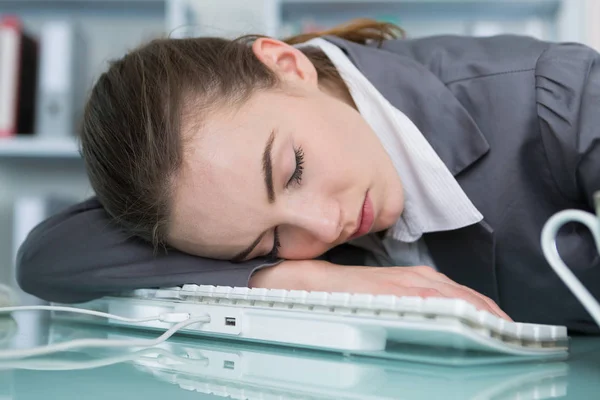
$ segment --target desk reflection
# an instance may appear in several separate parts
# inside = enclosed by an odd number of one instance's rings
[[[184,336],[180,335],[156,347],[143,349],[84,348],[35,359],[7,360],[0,363],[0,399],[62,399],[77,398],[90,399],[114,397],[132,399],[201,398],[266,399],[528,399],[572,398],[571,394],[596,393],[600,390],[600,338],[583,338],[572,343],[574,351],[569,360],[547,361],[518,361],[511,357],[467,356],[437,349],[393,348],[393,361],[364,356],[348,357],[340,354]],[[47,343],[58,343],[80,338],[121,339],[151,338],[156,334],[128,330],[52,321],[43,329],[36,324],[36,332],[22,332],[13,318],[3,318],[0,322],[0,347],[21,334],[36,339],[29,342],[39,344],[45,337]],[[574,381],[578,382],[573,393]]]

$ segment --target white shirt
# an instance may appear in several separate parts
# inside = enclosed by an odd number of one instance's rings
[[[404,208],[400,218],[388,231],[382,243],[395,265],[427,265],[434,266],[424,242],[421,238],[424,233],[458,229],[481,221],[483,217],[463,191],[454,177],[420,131],[406,115],[396,108],[382,95],[337,46],[321,38],[316,38],[302,45],[320,48],[334,64],[345,83],[360,113],[379,138],[390,157],[402,181],[405,201]],[[374,250],[372,246],[378,244],[371,238],[358,239],[351,243]]]

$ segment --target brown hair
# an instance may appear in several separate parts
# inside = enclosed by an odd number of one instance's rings
[[[119,60],[112,62],[108,70],[100,76],[93,89],[85,109],[81,136],[82,152],[90,182],[99,200],[110,215],[131,234],[151,242],[154,246],[165,245],[169,226],[170,202],[173,180],[182,163],[183,143],[181,137],[182,121],[193,114],[193,120],[199,119],[209,106],[239,104],[249,97],[255,90],[274,87],[277,83],[276,75],[254,55],[250,42],[261,36],[251,35],[232,40],[212,38],[157,39],[129,53]],[[323,32],[299,35],[283,40],[289,44],[298,44],[319,36],[332,35],[357,43],[375,42],[380,44],[385,40],[404,35],[401,29],[391,24],[362,19]],[[320,83],[345,86],[334,66],[323,52],[315,48],[306,47],[301,49],[316,67]]]

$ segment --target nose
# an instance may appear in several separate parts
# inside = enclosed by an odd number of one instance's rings
[[[299,199],[289,205],[289,225],[301,230],[310,235],[314,240],[323,242],[328,244],[332,244],[338,240],[343,229],[342,220],[342,211],[339,203],[332,199],[313,197]]]

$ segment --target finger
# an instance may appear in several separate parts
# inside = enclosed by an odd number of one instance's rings
[[[425,276],[417,272],[418,268],[410,270],[406,270],[401,274],[394,275],[394,282],[400,286],[407,287],[418,287],[427,288],[427,287],[435,289],[447,297],[458,298],[463,299],[475,306],[478,309],[487,311],[495,315],[500,316],[492,307],[473,291],[466,290],[455,282],[451,281],[446,281],[440,278],[440,274],[436,274],[438,275],[437,279],[433,279]]]
[[[491,304],[484,300],[484,296],[471,289],[457,283],[451,280],[444,275],[439,273],[432,268],[418,266],[420,267],[413,267],[403,268],[394,274],[388,275],[388,279],[391,279],[393,283],[401,287],[408,288],[412,287],[427,288],[432,288],[437,290],[445,297],[459,298],[467,301],[478,309],[487,311],[500,318],[505,318],[501,310],[490,300]]]
[[[460,284],[452,280],[445,275],[436,271],[432,268],[420,267],[416,267],[414,270],[415,273],[422,275],[425,279],[429,279],[436,282],[444,284],[451,285],[458,289],[465,291],[469,293],[473,296],[477,296],[481,300],[485,302],[488,306],[490,308],[495,310],[495,314],[499,314],[500,310],[490,298],[488,302],[485,297],[479,293],[472,289],[466,286]]]
[[[486,296],[466,286],[463,286],[465,289],[477,295],[481,298],[492,308],[493,308],[500,317],[509,321],[514,322],[493,300]]]
[[[495,309],[491,306],[479,296],[471,291],[450,284],[444,283],[438,283],[439,287],[434,287],[439,291],[445,295],[452,298],[459,298],[465,300],[473,305],[476,309],[481,310],[487,311],[501,318],[501,315],[495,311]]]
[[[417,267],[415,272],[423,274],[428,278],[441,282],[454,285],[468,291],[472,294],[479,297],[481,299],[486,302],[489,307],[494,310],[494,314],[495,314],[502,318],[512,322],[513,321],[493,300],[486,296],[472,289],[467,286],[459,284],[449,278],[445,275],[434,270],[435,269],[429,268]]]
[[[509,319],[510,319],[493,300],[469,287],[464,285],[459,285],[462,289],[467,291],[478,297],[488,304],[488,306],[494,310],[495,314],[496,314],[502,318]]]

